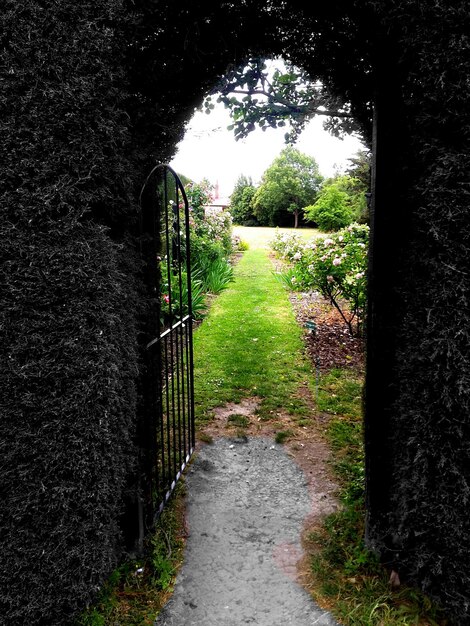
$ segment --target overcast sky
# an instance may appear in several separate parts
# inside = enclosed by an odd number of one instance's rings
[[[177,172],[199,182],[205,177],[213,184],[219,183],[220,197],[229,196],[240,174],[251,176],[255,185],[259,183],[263,173],[285,146],[284,139],[285,129],[269,129],[264,132],[260,129],[253,131],[246,139],[235,141],[232,131],[225,130],[231,122],[228,110],[222,104],[218,104],[209,116],[203,112],[196,112],[188,124],[184,139],[178,146],[178,151],[170,164]],[[348,165],[347,159],[365,146],[356,138],[351,135],[342,140],[333,137],[322,128],[323,118],[317,115],[310,123],[301,136],[295,147],[304,153],[314,157],[319,166],[320,172],[326,177],[333,175],[336,167],[342,170]]]

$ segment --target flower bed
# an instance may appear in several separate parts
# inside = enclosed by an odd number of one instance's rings
[[[352,336],[361,336],[363,331],[366,302],[366,283],[369,231],[366,225],[353,224],[331,235],[305,242],[295,234],[277,234],[271,244],[272,249],[287,263],[287,270],[279,273],[280,279],[293,291],[319,291],[337,310]]]

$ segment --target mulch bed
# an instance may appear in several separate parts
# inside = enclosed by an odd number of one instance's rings
[[[304,339],[307,353],[314,367],[318,367],[322,370],[327,370],[335,368],[350,368],[360,372],[364,372],[364,339],[352,337],[344,321],[338,311],[317,292],[309,292],[303,293],[291,292],[289,296],[299,325],[304,329]],[[314,322],[316,329],[310,333],[306,326],[306,322]]]
[[[336,368],[349,368],[364,374],[365,363],[364,344],[363,338],[353,338],[339,312],[318,292],[311,291],[309,292],[288,292],[298,324],[304,329],[304,341],[307,354],[311,361],[313,367],[322,370],[328,370]],[[272,253],[270,257],[276,271],[283,271],[284,263]],[[314,322],[316,331],[310,332],[306,327],[306,322]],[[343,310],[347,310],[346,304]]]

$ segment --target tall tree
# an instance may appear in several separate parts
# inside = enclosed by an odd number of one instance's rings
[[[313,203],[323,178],[320,173],[315,159],[288,145],[273,162],[263,175],[262,182],[255,194],[253,200],[255,215],[261,223],[267,223],[274,226],[279,224],[283,211],[294,215],[294,227],[297,228],[299,224],[299,218],[304,207]]]
[[[237,180],[230,198],[230,210],[234,223],[243,225],[249,222],[254,222],[256,219],[253,213],[253,209],[252,200],[256,190],[251,178],[241,174]]]
[[[357,183],[356,179],[343,175],[325,181],[320,190],[317,198],[315,202],[312,206],[305,207],[305,213],[308,218],[317,224],[320,229],[324,231],[336,231],[348,225],[358,217],[362,207],[362,195],[355,190]]]
[[[369,210],[369,202],[371,195],[371,163],[372,153],[368,150],[358,150],[354,156],[348,159],[350,164],[345,173],[352,181],[347,191],[351,191],[356,197],[358,209],[357,220],[361,223],[369,223],[370,219]]]
[[[345,171],[346,174],[356,179],[357,180],[361,190],[366,192],[370,191],[371,167],[371,152],[368,150],[358,150],[355,155],[347,159],[350,164]]]

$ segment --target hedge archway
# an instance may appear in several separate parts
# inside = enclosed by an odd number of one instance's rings
[[[56,1],[45,5],[35,0],[18,4],[7,0],[0,19],[2,83],[1,110],[2,291],[0,305],[3,357],[0,381],[3,406],[0,442],[2,504],[0,530],[3,541],[0,611],[6,623],[62,624],[89,602],[124,550],[120,517],[134,500],[141,456],[139,439],[142,399],[142,349],[150,301],[143,284],[138,242],[138,194],[143,179],[155,161],[168,161],[184,132],[184,123],[229,63],[239,63],[252,54],[280,55],[297,63],[351,103],[358,122],[373,143],[375,155],[366,396],[368,542],[389,563],[444,604],[462,625],[469,617],[467,549],[469,544],[469,358],[468,281],[469,129],[467,91],[469,13],[464,0],[418,2],[414,0],[342,0],[305,7],[300,1],[178,2],[139,0]]]

